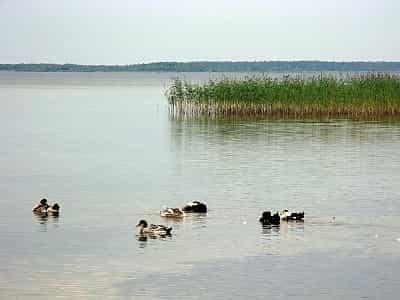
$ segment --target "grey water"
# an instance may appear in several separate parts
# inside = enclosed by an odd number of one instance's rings
[[[182,77],[199,82],[222,75],[202,73],[185,74],[163,73],[26,73],[0,72],[0,258],[0,299],[261,299],[331,299],[337,297],[345,299],[397,299],[400,289],[400,123],[396,120],[362,121],[340,120],[303,120],[174,118],[169,115],[165,92],[174,77]],[[285,209],[305,211],[305,222],[284,223],[277,227],[262,227],[257,221],[263,210]],[[207,215],[190,215],[182,220],[164,220],[158,214],[163,205],[177,207],[194,200],[205,201],[209,207]],[[135,226],[140,219],[173,227],[172,237],[142,240],[137,238]],[[59,217],[36,217],[30,210],[43,197],[62,206]]]

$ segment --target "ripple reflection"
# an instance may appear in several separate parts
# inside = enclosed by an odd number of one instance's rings
[[[55,227],[58,227],[59,219],[59,214],[38,213],[33,213],[34,216],[39,225],[39,230],[44,232],[48,230],[47,226],[49,222],[50,219],[52,223]]]

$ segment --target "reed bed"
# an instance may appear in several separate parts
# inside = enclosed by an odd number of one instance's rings
[[[305,117],[349,117],[353,118],[374,117],[394,117],[400,116],[400,76],[391,74],[374,74],[338,77],[317,76],[308,78],[298,76],[294,77],[286,76],[280,79],[275,79],[267,77],[250,77],[242,79],[233,79],[225,78],[218,80],[211,80],[204,84],[191,83],[177,78],[167,91],[170,113],[175,116],[258,116]]]

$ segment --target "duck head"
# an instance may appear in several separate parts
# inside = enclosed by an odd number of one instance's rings
[[[262,218],[265,219],[267,219],[271,218],[271,212],[269,211],[264,211],[262,214]]]
[[[140,220],[138,224],[137,223],[136,227],[144,228],[147,228],[148,227],[148,223],[144,220],[142,220],[144,219]]]

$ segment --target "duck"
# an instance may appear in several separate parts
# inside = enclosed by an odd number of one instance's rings
[[[283,221],[294,221],[292,220],[301,221],[304,219],[304,211],[302,212],[289,212],[289,210],[285,209],[279,213],[280,219]]]
[[[58,214],[60,209],[60,208],[59,204],[55,203],[54,204],[48,207],[46,212],[49,213],[54,214]]]
[[[197,201],[193,201],[185,205],[182,209],[182,211],[187,212],[202,213],[206,213],[207,211],[207,205],[201,202]]]
[[[163,225],[158,225],[152,224],[148,225],[147,221],[142,219],[142,220],[138,221],[140,222],[135,226],[139,228],[138,235],[150,234],[151,235],[166,236],[171,235],[172,227],[168,227]]]
[[[271,212],[272,211],[264,211],[262,214],[261,218],[258,220],[264,225],[279,225],[281,219],[279,213],[277,212],[272,215]]]
[[[160,215],[163,217],[177,218],[181,218],[185,216],[185,215],[184,211],[180,208],[169,208],[167,207],[160,211]]]
[[[50,207],[48,203],[46,198],[42,198],[39,203],[33,207],[32,212],[38,214],[40,214],[47,213],[47,209]]]

